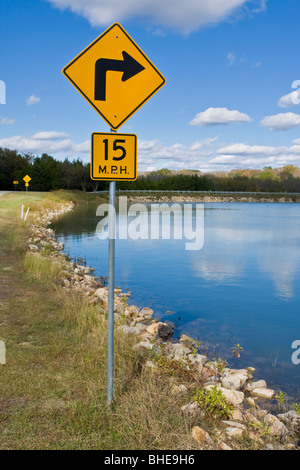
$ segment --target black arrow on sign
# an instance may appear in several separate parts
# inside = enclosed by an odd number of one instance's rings
[[[123,51],[122,54],[123,56],[123,60],[106,59],[102,58],[97,60],[95,66],[95,100],[104,101],[106,100],[106,72],[111,71],[123,72],[122,81],[124,82],[131,78],[145,69],[145,68],[125,51]]]

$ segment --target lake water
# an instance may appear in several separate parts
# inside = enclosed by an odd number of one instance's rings
[[[201,341],[217,357],[226,357],[234,367],[254,366],[257,370],[255,379],[265,378],[269,387],[284,391],[297,400],[300,396],[300,365],[292,363],[292,343],[300,338],[300,204],[254,203],[206,203],[204,207],[204,247],[196,251],[186,251],[185,246],[186,240],[116,240],[116,285],[133,292],[129,303],[153,308],[156,316],[173,321],[177,326],[176,335],[187,334]],[[100,218],[96,216],[96,205],[88,204],[77,208],[53,224],[59,239],[65,243],[65,251],[72,257],[81,258],[96,269],[96,275],[108,276],[108,240],[100,240],[95,233]],[[238,342],[244,348],[238,360],[232,354],[232,349]]]

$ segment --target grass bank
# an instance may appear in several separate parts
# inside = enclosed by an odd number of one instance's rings
[[[136,339],[118,332],[115,338],[115,397],[113,410],[109,413],[106,408],[106,316],[99,313],[99,307],[89,305],[82,296],[64,291],[57,283],[60,268],[45,258],[33,262],[30,256],[26,255],[29,232],[30,219],[25,223],[20,220],[21,205],[31,206],[31,211],[57,207],[60,203],[71,200],[78,202],[86,199],[79,193],[58,192],[54,193],[9,194],[0,199],[1,266],[0,271],[0,339],[6,343],[7,364],[0,366],[0,449],[187,449],[198,448],[191,438],[191,428],[195,420],[183,417],[180,411],[181,398],[171,396],[168,381],[164,380],[163,373],[157,377],[145,371],[142,366],[146,358],[133,348]]]

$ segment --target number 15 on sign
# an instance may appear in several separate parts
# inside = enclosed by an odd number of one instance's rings
[[[133,134],[93,133],[91,139],[91,179],[96,180],[106,180],[115,181],[119,180],[128,181],[134,181],[137,177],[137,136]]]

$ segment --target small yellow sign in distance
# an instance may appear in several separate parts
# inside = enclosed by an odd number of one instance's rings
[[[91,179],[96,180],[101,180],[116,181],[120,180],[127,181],[134,181],[137,177],[137,137],[135,134],[105,133],[93,133],[91,137]]]
[[[166,80],[123,28],[116,22],[110,27],[63,69],[63,73],[74,86],[102,117],[112,129],[117,129],[121,126],[165,84]]]
[[[22,179],[26,182],[24,183],[29,183],[31,181],[31,177],[30,179],[29,175],[27,175]]]
[[[29,183],[25,183],[25,187],[29,187]]]
[[[13,181],[14,186],[15,185],[18,185],[19,182],[17,181]]]

